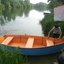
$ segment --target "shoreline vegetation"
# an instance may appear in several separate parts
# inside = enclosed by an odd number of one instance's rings
[[[26,63],[26,59],[21,53],[20,55],[19,48],[17,48],[13,51],[8,50],[6,46],[0,45],[0,64],[21,64]]]
[[[64,1],[56,0],[51,1],[53,0],[47,0],[49,1],[48,8],[50,12],[51,13],[44,13],[45,16],[44,19],[41,20],[40,23],[42,27],[42,31],[43,30],[45,36],[47,36],[49,31],[54,25],[54,24],[58,24],[60,27],[62,31],[62,37],[64,34],[64,30],[63,25],[64,27],[64,21],[54,21],[54,8],[56,7],[64,4]]]

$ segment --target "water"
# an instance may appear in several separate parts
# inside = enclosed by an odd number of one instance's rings
[[[25,35],[23,34],[31,35],[44,36],[41,25],[40,24],[40,19],[41,21],[44,17],[44,12],[40,12],[35,10],[31,10],[28,15],[28,17],[27,17],[23,14],[22,18],[21,16],[16,16],[15,20],[11,20],[10,22],[6,22],[5,25],[1,26],[0,27],[0,35],[13,34],[18,34],[16,35],[20,34]]]

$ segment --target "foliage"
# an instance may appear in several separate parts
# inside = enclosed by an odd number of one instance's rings
[[[50,13],[51,14],[47,13],[49,14],[45,13],[45,17],[44,18],[41,22],[42,30],[45,36],[49,35],[48,34],[48,31],[52,28],[54,24],[53,19],[53,15]]]
[[[0,2],[0,10],[4,10],[4,4],[3,6]]]
[[[3,6],[0,2],[0,15],[2,15],[2,11],[4,10],[4,4]]]
[[[1,1],[1,5],[2,3],[5,7],[6,9],[8,7],[8,8],[12,7],[10,8],[24,8],[25,6],[28,7],[26,6],[31,7],[28,5],[31,5],[29,0],[23,0],[25,1],[21,0],[4,0],[6,1],[2,0]],[[9,7],[7,6],[11,6]]]
[[[22,16],[24,12],[26,16],[28,16],[29,11],[32,7],[32,5],[29,0],[0,0],[0,15],[3,17],[0,17],[0,23],[1,25],[5,24],[5,22],[10,21],[12,18],[14,20],[16,16]],[[6,21],[4,21],[4,20],[5,20]]]
[[[54,19],[54,11],[53,10],[55,6],[58,6],[64,4],[64,1],[62,0],[48,0],[50,3],[48,5],[49,8],[51,13],[44,13],[45,16],[43,20],[42,18],[41,24],[43,32],[44,30],[44,35],[47,36],[49,31],[54,25],[54,24],[58,24],[61,28],[62,32],[62,35],[64,35],[64,27],[63,29],[64,25],[63,27],[64,23],[61,21],[60,23],[59,21],[55,22]]]
[[[25,63],[25,58],[24,60],[23,54],[22,56],[19,52],[19,49],[17,47],[14,52],[13,52],[9,50],[8,50],[6,46],[1,46],[0,44],[0,64],[21,64]]]
[[[34,9],[41,11],[48,9],[47,8],[47,4],[45,3],[39,2],[41,3],[34,4]]]
[[[64,4],[64,0],[48,0],[49,4],[48,5],[49,9],[52,10],[54,9],[54,7]]]

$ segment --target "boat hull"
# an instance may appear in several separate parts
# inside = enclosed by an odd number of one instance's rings
[[[42,48],[44,47],[38,48],[19,48],[19,52],[24,55],[36,56],[43,55],[47,55],[56,53],[60,52],[63,47],[64,49],[64,43],[62,44],[57,45],[53,46],[47,47]],[[5,46],[3,47],[7,47],[7,49],[14,52],[14,50],[17,48],[15,47],[10,46],[0,45],[0,47]]]

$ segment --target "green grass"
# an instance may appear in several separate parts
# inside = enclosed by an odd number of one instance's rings
[[[19,49],[17,47],[14,52],[13,52],[9,50],[4,46],[1,46],[0,49],[0,64],[24,64],[26,62],[24,56],[19,53]]]

